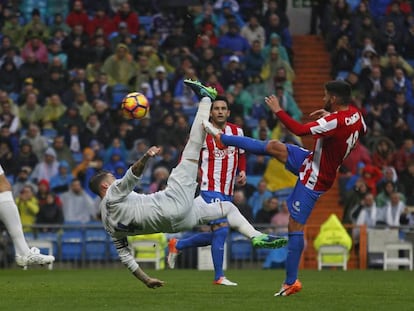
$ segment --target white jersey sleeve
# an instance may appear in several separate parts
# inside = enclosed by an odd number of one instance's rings
[[[128,245],[127,237],[121,239],[117,239],[113,237],[112,236],[113,242],[116,248],[121,261],[131,272],[134,272],[139,266],[137,262],[135,260]]]
[[[122,178],[117,180],[109,187],[106,195],[108,204],[115,203],[121,201],[128,195],[131,193],[141,178],[136,176],[132,172],[132,168],[129,168],[126,173]]]
[[[0,175],[3,175],[4,173],[4,171],[1,165],[0,166]]]

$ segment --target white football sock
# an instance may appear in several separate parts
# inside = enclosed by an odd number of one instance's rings
[[[0,200],[0,219],[4,224],[13,242],[16,254],[21,256],[29,254],[29,247],[25,239],[22,228],[22,225],[18,211],[18,209],[14,201],[7,200]],[[6,196],[12,198],[12,194],[11,191],[1,192],[2,197]]]
[[[200,152],[206,136],[206,134],[203,128],[202,123],[203,120],[208,120],[210,115],[210,110],[212,103],[210,98],[204,97],[200,101],[196,115],[192,124],[188,141],[184,149],[182,154],[182,158],[192,160],[198,160],[200,156]]]

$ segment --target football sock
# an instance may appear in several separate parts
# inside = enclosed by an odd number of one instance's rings
[[[16,255],[27,255],[29,252],[29,248],[25,239],[20,218],[17,207],[13,200],[11,191],[7,191],[0,194],[4,195],[9,192],[11,201],[0,201],[0,219],[4,224],[12,240],[15,250]]]
[[[286,261],[286,278],[285,283],[289,285],[293,284],[297,280],[299,264],[301,256],[304,246],[304,234],[301,230],[296,232],[292,232],[288,234],[289,239],[288,240],[288,253]]]
[[[202,124],[202,120],[208,120],[210,115],[210,110],[212,102],[210,98],[205,97],[201,99],[190,131],[190,135],[187,143],[184,149],[182,154],[182,158],[193,160],[198,160],[200,156],[200,151],[204,142],[206,134],[203,128]]]
[[[225,201],[226,202],[214,203],[210,204],[219,204],[219,209],[220,207],[223,213],[222,217],[227,217],[228,222],[230,227],[238,231],[245,236],[249,238],[253,238],[253,237],[261,235],[262,233],[254,228],[240,212],[238,208],[231,202]],[[210,219],[213,220],[219,218],[217,217]]]
[[[215,280],[217,280],[221,277],[224,276],[223,266],[224,252],[224,246],[227,235],[229,231],[229,227],[227,226],[225,227],[221,227],[213,232],[213,238],[211,244],[211,250],[213,262],[215,273]]]
[[[260,155],[267,155],[266,147],[268,143],[268,141],[264,141],[258,140],[248,137],[244,137],[233,135],[227,135],[223,134],[219,137],[221,137],[221,142],[226,145],[229,146],[236,146],[249,152]]]
[[[204,233],[199,233],[191,236],[191,237],[183,239],[178,239],[176,246],[177,250],[181,250],[186,248],[195,247],[205,246],[210,245],[213,237],[213,233],[211,232],[202,232]]]

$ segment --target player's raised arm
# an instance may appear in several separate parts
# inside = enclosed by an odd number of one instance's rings
[[[155,156],[160,153],[160,148],[156,146],[152,146],[140,159],[136,161],[120,180],[118,180],[112,184],[112,186],[108,188],[108,192],[107,197],[109,203],[113,202],[117,202],[121,200],[133,191],[142,173],[149,158]]]
[[[311,127],[316,125],[315,122],[308,123],[306,124],[302,124],[298,122],[289,116],[281,107],[279,101],[275,95],[271,95],[265,98],[265,102],[269,108],[279,119],[286,127],[289,130],[294,134],[300,136],[311,135]]]

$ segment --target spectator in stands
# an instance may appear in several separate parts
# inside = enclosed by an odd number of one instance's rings
[[[20,192],[19,196],[15,199],[19,212],[24,232],[28,232],[32,231],[31,226],[35,224],[36,216],[39,211],[39,206],[38,201],[34,193],[34,191],[30,185],[25,185]]]
[[[370,228],[374,227],[379,223],[384,222],[384,217],[385,217],[383,209],[378,209],[376,204],[374,195],[371,193],[367,193],[364,198],[363,201],[362,208],[358,216],[356,223],[356,225],[360,226],[361,225],[366,225]]]
[[[60,96],[58,94],[54,93],[53,93],[46,99],[45,104],[42,110],[42,123],[51,122],[55,125],[60,119],[64,114],[67,109],[66,107],[61,100]]]
[[[167,180],[169,176],[169,169],[163,166],[158,166],[153,172],[152,181],[150,184],[148,188],[148,193],[154,193],[161,190],[165,189],[165,188],[167,184]]]
[[[247,79],[251,82],[252,77],[257,76],[259,75],[264,64],[265,60],[261,52],[261,49],[259,40],[256,40],[251,43],[251,49],[248,51],[244,61]]]
[[[254,222],[260,224],[270,224],[272,219],[278,212],[279,206],[279,202],[277,197],[271,197],[266,200],[265,200],[263,205],[261,209],[257,212]]]
[[[403,40],[402,38],[404,48],[402,52],[402,54],[404,58],[407,62],[412,68],[414,65],[414,23],[409,23],[408,28],[404,31],[403,36]]]
[[[30,143],[33,149],[33,151],[36,155],[39,160],[43,159],[44,153],[48,147],[48,143],[46,138],[41,135],[39,127],[35,123],[31,123],[28,127],[27,131],[21,138],[21,139],[26,138]]]
[[[56,175],[58,172],[58,162],[56,159],[56,154],[53,148],[49,147],[50,148],[47,148],[43,156],[40,158],[44,159],[38,163],[35,167],[32,173],[31,178],[32,180],[36,182],[45,179],[49,182],[52,176]]]
[[[414,141],[413,137],[409,136],[405,137],[402,145],[394,154],[393,165],[392,165],[396,170],[398,175],[400,175],[407,167],[409,162],[413,160],[414,160]]]
[[[244,85],[243,81],[235,81],[235,83],[229,86],[228,90],[227,88],[227,93],[231,94],[234,98],[234,105],[239,107],[242,109],[238,109],[242,114],[245,118],[250,116],[251,114],[251,110],[253,106],[253,99],[251,95],[244,89]],[[233,110],[236,111],[235,107],[232,107]]]
[[[71,32],[71,27],[68,25],[66,23],[61,12],[58,12],[54,14],[53,19],[50,25],[49,26],[50,33],[52,37],[51,40],[52,40],[60,44],[61,46],[61,42],[64,38],[66,36]]]
[[[363,167],[362,173],[362,177],[364,181],[368,187],[371,193],[375,196],[377,193],[377,184],[381,179],[383,177],[381,169],[374,165],[370,165],[368,164]]]
[[[264,29],[259,23],[258,17],[256,15],[252,14],[249,18],[248,22],[241,28],[241,32],[240,33],[248,42],[251,46],[252,46],[255,41],[258,41],[260,49],[264,48],[266,39]]]
[[[40,40],[44,41],[45,43],[49,38],[49,30],[45,23],[42,21],[41,14],[39,9],[35,8],[34,10],[33,8],[31,15],[31,19],[23,28],[23,34],[26,41],[29,38],[34,36],[38,36]]]
[[[65,161],[69,166],[71,170],[73,168],[75,163],[74,162],[73,156],[67,144],[66,144],[64,136],[60,135],[57,135],[57,136],[53,138],[52,146],[56,153],[57,160],[60,162],[61,161]]]
[[[88,102],[86,96],[86,95],[83,91],[79,91],[75,96],[75,101],[72,103],[78,108],[80,116],[81,116],[84,122],[86,122],[90,114],[92,114],[94,111],[93,107]]]
[[[274,79],[279,68],[284,68],[286,72],[286,80],[291,82],[295,79],[295,74],[291,66],[285,61],[280,58],[278,48],[274,47],[271,52],[263,67],[260,74],[262,79],[266,83],[269,90],[273,90],[275,86],[274,83],[275,83]]]
[[[62,49],[61,44],[55,41],[51,41],[48,46],[49,51],[48,56],[48,61],[50,65],[53,61],[53,60],[55,57],[59,58],[63,68],[66,69],[67,67],[67,59],[68,57],[66,53],[62,51]]]
[[[46,71],[45,70],[44,65],[39,62],[36,58],[35,54],[31,52],[28,52],[26,61],[21,66],[19,69],[20,77],[20,81],[22,81],[33,84],[35,88],[39,88],[41,85],[42,80]],[[29,78],[32,80],[27,80],[25,79]]]
[[[388,227],[398,227],[401,225],[400,220],[403,215],[406,211],[406,207],[405,203],[401,199],[401,194],[397,192],[392,192],[390,195],[390,199],[387,203],[385,207],[385,221]]]
[[[55,193],[60,194],[69,190],[69,188],[70,184],[74,177],[73,178],[69,164],[64,160],[63,160],[59,162],[58,173],[50,178],[50,186],[51,190]]]
[[[382,169],[387,166],[391,166],[392,165],[393,157],[395,150],[395,144],[389,138],[385,137],[384,137],[379,140],[378,141],[374,148],[372,152],[372,164],[381,169]]]
[[[139,30],[140,25],[139,24],[139,18],[137,14],[133,11],[132,10],[129,3],[127,2],[123,2],[113,18],[113,23],[115,27],[118,27],[121,22],[125,22],[127,25],[129,32],[134,35],[137,35]]]
[[[63,223],[63,218],[62,203],[59,197],[55,193],[51,192],[49,182],[46,180],[40,180],[38,184],[38,190],[36,196],[38,201],[39,207],[39,212],[36,216],[36,224],[43,225],[58,225]],[[45,227],[40,229],[41,231],[48,232],[54,232],[58,230],[58,228],[49,228]]]
[[[229,61],[226,66],[222,73],[221,82],[224,88],[226,89],[237,81],[246,81],[246,79],[245,74],[243,70],[241,70],[240,59],[238,56],[234,55],[229,58]]]
[[[66,137],[66,141],[69,147],[71,140],[70,142],[69,130],[71,126],[76,126],[78,130],[83,129],[84,125],[84,122],[82,117],[79,112],[79,108],[77,106],[70,104],[67,109],[65,113],[61,116],[57,123],[57,126],[58,132]]]
[[[87,118],[84,129],[81,133],[82,141],[83,146],[89,145],[92,140],[97,140],[106,146],[109,144],[110,140],[111,133],[111,129],[109,128],[109,124],[101,124],[96,113],[92,112]]]
[[[160,40],[162,40],[166,38],[170,33],[172,29],[174,22],[175,17],[170,13],[166,6],[162,6],[160,9],[159,13],[158,13],[153,16],[151,28],[151,32],[155,32],[156,33],[160,36]]]
[[[0,69],[0,88],[8,93],[13,93],[17,94],[19,92],[20,86],[19,72],[15,64],[12,60],[7,58],[8,59],[5,59]]]
[[[64,221],[67,222],[75,222],[86,223],[90,221],[95,219],[94,203],[91,197],[86,193],[82,187],[80,180],[75,178],[71,181],[70,189],[66,192],[62,193],[60,197],[61,197],[63,209]]]
[[[280,235],[283,234],[287,234],[288,232],[288,226],[290,214],[288,208],[287,203],[284,199],[279,206],[279,211],[273,216],[271,220],[271,224],[275,226],[276,234]]]
[[[72,174],[75,178],[83,180],[87,169],[91,166],[94,166],[93,164],[91,165],[91,164],[95,159],[95,152],[90,147],[86,147],[82,150],[82,154],[81,161],[72,169]],[[73,150],[72,153],[74,153]]]
[[[23,28],[19,23],[19,19],[21,16],[20,12],[16,12],[12,14],[6,19],[6,20],[2,29],[1,32],[4,36],[10,39],[12,44],[20,48],[22,47],[24,43],[24,39]]]
[[[405,202],[406,201],[405,197],[403,193],[399,192],[397,183],[392,181],[384,181],[381,188],[378,188],[378,193],[375,198],[376,204],[378,208],[383,208],[387,206],[390,203],[391,199],[392,193],[397,193],[401,202]]]
[[[15,163],[16,163],[19,171],[21,167],[30,168],[30,174],[32,171],[38,163],[38,159],[34,152],[33,153],[31,142],[27,139],[22,139],[20,142],[19,150],[16,157],[14,159]]]
[[[17,198],[19,195],[24,186],[27,185],[31,186],[34,191],[37,192],[37,185],[31,181],[30,180],[29,178],[32,171],[32,169],[28,166],[20,166],[14,180],[12,187],[12,192],[14,197]]]
[[[89,21],[89,18],[83,7],[83,3],[81,0],[77,0],[73,2],[73,6],[71,11],[69,13],[66,18],[66,22],[72,29],[76,25],[82,25],[84,29],[86,29],[88,25]]]
[[[291,35],[288,28],[282,25],[281,22],[280,17],[276,14],[271,14],[268,18],[267,22],[265,25],[266,38],[266,42],[269,42],[271,34],[275,33],[279,35],[281,39],[281,43],[286,49],[289,55],[290,60],[292,60],[292,40]]]
[[[236,189],[233,194],[233,204],[236,205],[240,212],[249,222],[253,223],[253,219],[252,209],[248,203],[247,202],[246,197],[244,191],[240,189]]]
[[[19,111],[20,121],[23,128],[27,128],[30,123],[39,123],[42,119],[43,118],[42,109],[38,102],[38,98],[36,93],[32,92],[32,93],[27,94],[26,98],[22,106],[20,106]]]
[[[103,65],[102,69],[108,76],[108,85],[121,84],[128,85],[130,80],[134,75],[135,63],[132,57],[129,53],[129,49],[125,44],[119,43],[116,48],[115,53],[106,59]]]
[[[407,165],[406,169],[405,170],[401,172],[399,180],[400,180],[400,185],[401,183],[406,199],[406,204],[409,206],[414,206],[414,161],[411,160]]]
[[[107,37],[113,32],[114,28],[113,22],[112,20],[105,10],[104,6],[98,6],[98,7],[94,13],[94,15],[92,19],[88,22],[86,30],[90,37],[93,37],[97,28],[102,28],[103,30],[104,36]]]
[[[228,32],[223,35],[219,37],[218,48],[221,54],[225,56],[235,55],[239,57],[242,62],[246,54],[250,48],[248,41],[244,37],[240,35],[239,30],[239,26],[235,23],[230,23],[228,26]],[[226,57],[224,60],[226,61]]]
[[[331,54],[332,71],[331,73],[332,77],[337,78],[341,78],[346,76],[350,72],[351,72],[355,63],[355,52],[351,45],[349,41],[349,37],[343,34],[337,41],[335,49]]]
[[[278,98],[280,104],[283,109],[294,119],[298,121],[300,121],[303,115],[292,95],[287,91],[285,91],[283,85],[276,85],[275,88],[276,91],[275,94]]]
[[[253,219],[255,219],[257,214],[259,211],[263,206],[265,201],[269,199],[272,195],[270,191],[267,190],[267,185],[265,180],[260,180],[257,186],[257,189],[248,200],[247,203],[251,208],[251,212]]]

